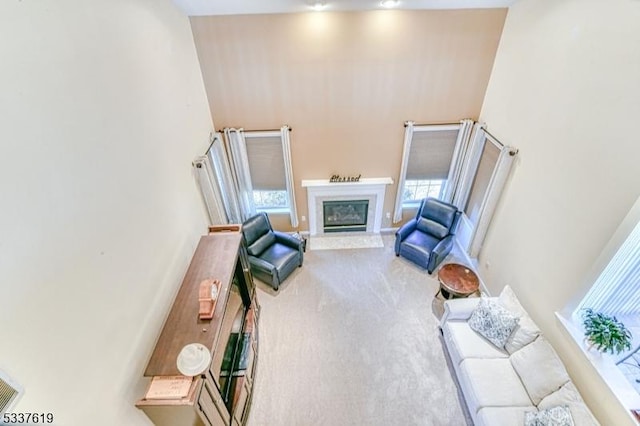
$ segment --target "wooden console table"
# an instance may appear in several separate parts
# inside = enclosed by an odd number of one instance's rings
[[[178,376],[177,357],[184,346],[194,343],[203,344],[210,352],[212,361],[208,369],[198,376],[194,377],[187,395],[181,398],[167,399],[157,399],[143,398],[136,403],[156,425],[178,425],[201,426],[244,425],[247,419],[251,399],[258,352],[258,326],[259,312],[253,280],[239,227],[230,229],[211,229],[212,233],[201,238],[147,366],[144,376]],[[199,320],[199,289],[201,281],[212,278],[220,280],[221,284],[212,320]]]

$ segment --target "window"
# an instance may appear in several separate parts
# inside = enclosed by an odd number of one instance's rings
[[[243,221],[247,219],[256,213],[256,203],[259,210],[278,213],[289,213],[292,228],[297,228],[299,224],[297,214],[291,153],[290,128],[285,125],[278,130],[260,131],[246,131],[242,129],[224,128],[225,141],[229,159],[229,171],[233,181],[233,188],[229,188],[229,196],[237,200],[238,211]]]
[[[273,190],[269,191],[263,190],[259,190],[253,189],[253,199],[256,209],[260,211],[266,211],[272,209],[281,209],[286,210],[288,209],[287,194],[286,190]]]
[[[432,179],[430,180],[406,180],[405,183],[403,195],[403,204],[408,205],[414,203],[419,204],[423,198],[429,197],[442,198],[444,186],[446,180],[438,179]]]
[[[272,211],[280,210],[284,212],[289,212],[289,206],[285,174],[284,158],[280,132],[245,132],[245,136],[252,187],[252,193],[256,211]]]
[[[640,330],[640,279],[640,220],[621,245],[597,279],[578,307],[574,315],[580,319],[581,309],[591,308],[595,311],[613,316],[622,322],[632,332],[632,351],[623,358],[618,359],[616,363],[629,382],[635,387],[636,392],[640,393],[640,342],[637,337]]]
[[[462,175],[462,169],[474,121],[466,119],[457,124],[416,125],[411,121],[405,122],[405,129],[403,153],[393,218],[394,223],[401,222],[403,207],[415,208],[420,201],[428,196],[435,197],[447,202],[451,202]]]
[[[403,204],[414,204],[427,196],[440,197],[444,186],[447,181],[460,126],[459,125],[447,126],[414,126],[406,173],[405,187],[403,193]],[[414,198],[407,199],[407,195]]]
[[[590,308],[603,313],[631,319],[640,315],[640,268],[640,220],[631,231],[612,257],[578,307],[575,313],[579,315],[580,309]]]
[[[582,298],[569,306],[566,312],[570,314],[562,322],[576,340],[601,376],[621,402],[628,408],[633,409],[640,406],[640,375],[640,305],[638,301],[640,297],[640,198],[639,198],[602,251],[601,255],[595,262],[591,275],[587,280],[594,283]],[[615,317],[625,325],[632,333],[631,351],[610,355],[601,354],[597,357],[592,357],[589,351],[584,348],[584,333],[582,325],[582,310],[587,308]],[[627,383],[618,379],[620,372],[627,379]],[[614,362],[619,369],[611,368]],[[637,394],[633,396],[633,388]]]
[[[518,152],[516,148],[504,145],[487,131],[483,124],[477,123],[474,127],[462,169],[461,177],[453,197],[453,202],[463,213],[458,230],[456,234],[458,241],[465,250],[471,259],[477,259],[480,253],[494,213],[509,176],[511,167]]]

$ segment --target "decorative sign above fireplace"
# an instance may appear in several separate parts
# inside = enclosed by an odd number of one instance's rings
[[[330,177],[329,182],[333,183],[338,182],[359,182],[361,177],[361,174],[360,174],[356,176],[341,176],[337,174],[335,174]]]

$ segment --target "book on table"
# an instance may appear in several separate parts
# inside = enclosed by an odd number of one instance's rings
[[[145,395],[145,399],[181,399],[187,397],[194,378],[180,375],[178,376],[154,376]]]

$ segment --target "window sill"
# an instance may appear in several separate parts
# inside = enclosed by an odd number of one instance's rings
[[[402,208],[405,209],[415,209],[419,208],[421,201],[408,201],[402,203]]]
[[[257,213],[258,212],[264,212],[268,214],[290,214],[290,209],[288,208],[256,208]]]
[[[640,396],[615,363],[619,356],[602,353],[594,349],[589,349],[585,341],[581,326],[575,319],[556,312],[556,318],[568,334],[573,338],[574,342],[596,371],[601,377],[611,390],[622,406],[626,408],[629,416],[634,419],[629,410],[640,408]]]

